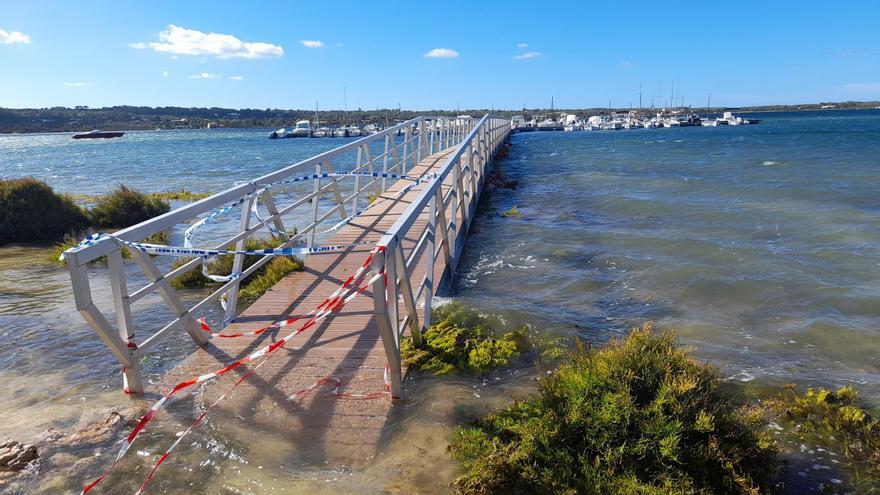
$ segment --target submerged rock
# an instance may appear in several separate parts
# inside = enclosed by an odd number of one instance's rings
[[[38,452],[36,446],[22,443],[12,440],[8,440],[0,445],[0,472],[19,472],[23,470],[33,461],[39,458]]]

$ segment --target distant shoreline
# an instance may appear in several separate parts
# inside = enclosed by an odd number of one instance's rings
[[[85,107],[70,108],[22,109],[0,108],[0,135],[21,134],[85,132],[94,129],[134,131],[153,130],[206,129],[209,125],[213,128],[240,129],[274,129],[291,126],[296,120],[308,120],[332,127],[349,123],[363,125],[371,123],[386,126],[422,115],[434,115],[452,117],[465,114],[475,116],[491,112],[507,117],[515,115],[540,116],[550,113],[548,109],[501,110],[477,109],[456,111],[440,110],[415,111],[394,109],[360,110],[346,112],[338,110],[317,112],[305,110],[273,110],[165,107],[140,107],[122,106],[92,109]],[[880,101],[865,102],[846,102],[791,105],[769,105],[746,107],[686,107],[686,110],[700,114],[711,114],[729,111],[744,113],[764,113],[857,110],[870,110],[880,108]],[[633,108],[584,108],[580,109],[555,109],[555,113],[568,113],[582,115],[597,115],[636,110]],[[659,109],[645,109],[641,112],[653,112]]]

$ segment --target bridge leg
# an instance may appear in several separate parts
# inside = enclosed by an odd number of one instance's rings
[[[380,277],[373,283],[374,317],[377,321],[382,339],[390,372],[390,391],[393,398],[403,399],[401,360],[398,337],[393,331],[386,304],[386,286],[385,277]],[[376,252],[372,262],[372,271],[374,275],[385,272],[386,254],[382,252]],[[393,246],[386,247],[391,250]]]

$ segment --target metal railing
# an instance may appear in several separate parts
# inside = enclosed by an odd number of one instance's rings
[[[458,262],[468,228],[473,218],[486,175],[488,165],[510,134],[510,120],[486,115],[465,137],[438,172],[439,177],[424,188],[381,239],[378,244],[381,249],[373,259],[373,271],[385,270],[387,281],[380,279],[373,284],[374,304],[374,315],[378,323],[390,369],[390,384],[392,396],[403,397],[400,340],[408,329],[416,346],[421,345],[421,333],[430,326],[436,261],[439,256],[443,256],[447,273],[453,273]],[[425,264],[423,275],[419,281],[412,278],[415,266],[420,261]],[[420,305],[423,309],[421,322],[417,311]],[[423,232],[420,222],[427,222]],[[410,246],[403,247],[408,237]]]
[[[189,223],[229,205],[240,204],[241,212],[238,229],[213,249],[244,249],[246,240],[263,228],[286,233],[285,221],[293,212],[308,222],[277,247],[288,247],[304,243],[309,247],[315,246],[321,225],[338,224],[335,214],[345,222],[369,203],[365,195],[379,196],[389,184],[385,177],[363,176],[356,174],[377,172],[404,175],[423,158],[462,144],[442,171],[445,178],[453,164],[459,164],[454,173],[460,182],[468,175],[460,169],[463,153],[471,165],[471,183],[478,178],[499,137],[499,127],[489,127],[486,123],[498,121],[487,117],[482,119],[421,116],[352,142],[128,228],[115,232],[113,236],[123,241],[136,242],[179,225]],[[186,306],[171,282],[204,263],[205,258],[194,258],[164,273],[150,256],[135,249],[127,249],[143,274],[136,278],[146,277],[146,283],[131,291],[128,286],[138,282],[124,268],[121,244],[108,237],[94,243],[66,253],[77,310],[122,364],[125,392],[135,394],[144,392],[138,361],[164,335],[182,327],[199,346],[207,342],[209,336],[200,329],[197,319],[210,305],[226,297],[224,324],[234,319],[241,282],[271,259],[266,255],[244,270],[244,254],[234,254],[233,271],[239,275],[225,282],[192,306]],[[107,257],[116,325],[95,305],[90,280],[94,274],[87,265],[103,256]],[[150,331],[138,324],[137,335],[144,338],[135,339],[135,305],[147,303],[144,297],[157,292],[174,316],[171,321]],[[310,191],[291,199],[288,204],[280,205],[280,197],[274,197],[266,187],[294,177],[313,174],[317,176]],[[255,202],[262,203],[267,213],[262,218],[254,215]],[[320,177],[324,173],[349,172],[353,175]],[[435,203],[428,198],[411,206]],[[397,230],[409,228],[413,223],[405,221]],[[448,228],[442,228],[443,236],[449,235]],[[429,308],[431,291],[426,293]],[[459,233],[453,226],[453,239]],[[399,352],[396,371],[399,378]],[[421,212],[411,209],[414,217]],[[462,204],[464,196],[456,195]],[[353,158],[354,163],[342,163]]]

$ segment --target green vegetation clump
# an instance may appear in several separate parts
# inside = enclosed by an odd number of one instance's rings
[[[493,330],[488,319],[458,304],[448,304],[435,309],[434,316],[434,323],[422,334],[423,342],[421,347],[416,347],[410,337],[404,338],[401,344],[401,351],[404,361],[409,368],[433,372],[440,375],[456,370],[474,373],[482,373],[491,368],[509,363],[519,357],[521,352],[528,348],[527,337],[524,329],[500,334]]]
[[[191,202],[203,199],[209,197],[212,193],[198,193],[183,189],[177,191],[173,191],[150,193],[147,195],[150,199],[162,201],[169,201],[173,200]]]
[[[65,235],[84,228],[88,225],[88,218],[85,211],[74,203],[69,196],[55,193],[52,188],[43,181],[33,178],[20,178],[17,179],[0,180],[0,245],[17,242],[49,242],[61,240]]]
[[[849,462],[845,466],[851,477],[852,485],[865,493],[880,493],[880,419],[861,406],[857,390],[850,386],[845,386],[833,391],[822,388],[815,390],[810,388],[802,395],[797,394],[793,386],[789,386],[791,393],[770,402],[771,408],[785,415],[789,420],[797,425],[799,433],[810,437],[818,443],[823,444],[830,450],[842,451]]]
[[[510,218],[519,217],[521,213],[517,206],[514,206],[509,209],[503,212],[502,215],[505,218]]]
[[[295,257],[275,257],[260,267],[243,281],[239,294],[239,300],[244,305],[249,305],[289,273],[302,270],[304,266],[302,261]],[[203,276],[199,267],[185,273],[171,281],[172,288],[185,289],[215,287],[219,284]],[[208,265],[209,272],[224,275],[231,273],[233,267],[234,255],[220,255]],[[283,242],[276,237],[265,239],[249,238],[245,244],[245,250],[252,250],[273,249]],[[246,269],[261,259],[263,255],[245,255],[242,269]],[[182,258],[175,261],[173,268],[178,268],[191,260]]]
[[[599,350],[577,347],[556,371],[538,380],[538,395],[529,400],[519,401],[469,427],[455,430],[450,452],[463,468],[463,474],[452,483],[455,492],[471,494],[515,493],[558,494],[592,493],[601,494],[754,494],[771,492],[778,470],[776,445],[765,430],[762,411],[745,403],[724,390],[717,369],[694,360],[669,331],[656,336],[648,325]]]
[[[99,197],[95,205],[89,212],[93,225],[100,227],[122,228],[134,225],[170,211],[170,205],[163,200],[120,185],[117,189],[108,195]]]
[[[49,248],[47,258],[51,262],[60,266],[66,266],[66,262],[60,259],[62,253],[71,248],[76,247],[81,240],[71,235],[66,235],[62,241]],[[142,242],[146,243],[167,245],[170,237],[168,231],[162,231],[144,238]],[[131,257],[128,248],[122,250],[122,255],[123,259],[130,259]],[[106,257],[103,256],[93,261],[93,263],[106,263]]]

